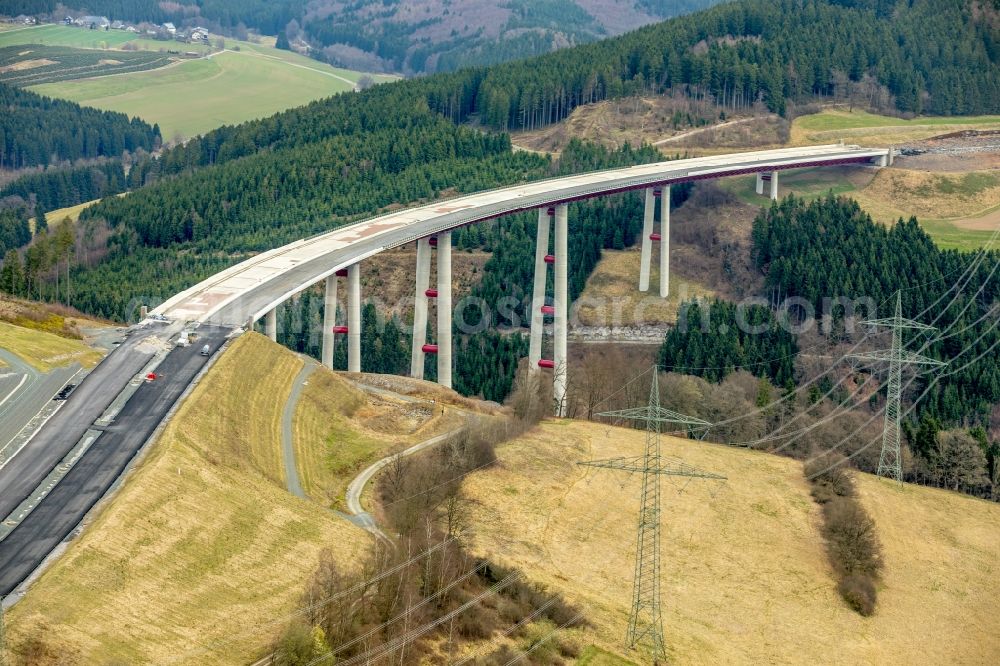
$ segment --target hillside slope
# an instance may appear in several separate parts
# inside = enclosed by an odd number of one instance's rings
[[[378,459],[463,426],[469,413],[493,413],[487,405],[462,398],[453,392],[430,382],[372,374],[358,376],[359,384],[353,384],[342,375],[320,366],[308,377],[293,415],[293,438],[298,471],[305,494],[314,501],[331,508],[344,509],[347,485],[363,470]]]
[[[65,101],[56,100],[0,83],[0,105],[5,111],[0,117],[0,169],[19,169],[32,166],[45,166],[54,161],[72,161],[102,157],[119,157],[123,151],[150,150],[159,142],[159,130],[138,119],[130,119],[125,114],[101,111]]]
[[[337,562],[349,563],[370,541],[364,532],[319,505],[295,498],[285,491],[280,445],[280,418],[291,385],[303,361],[257,334],[240,337],[214,366],[175,415],[143,463],[99,517],[8,614],[8,639],[15,654],[23,657],[33,649],[51,656],[53,663],[246,663],[259,656],[282,629],[323,549],[331,549]]]
[[[288,39],[306,41],[324,57],[345,66],[419,73],[454,70],[465,66],[495,63],[541,54],[564,47],[619,34],[662,19],[707,7],[722,0],[671,0],[667,2],[644,0],[509,0],[502,2],[475,0],[413,0],[403,3],[374,0],[347,2],[339,0],[313,2],[301,22],[301,31],[293,29],[288,32]]]
[[[892,0],[742,0],[646,27],[627,34],[528,60],[493,67],[473,80],[477,95],[465,95],[483,121],[496,128],[532,130],[565,118],[579,105],[653,91],[682,90],[699,99],[713,99],[731,114],[764,103],[770,111],[784,115],[787,101],[810,101],[818,97],[839,97],[845,90],[859,88],[861,98],[878,100],[903,112],[963,115],[987,113],[997,108],[1000,91],[997,63],[1000,39],[995,26],[982,14],[978,0],[919,0],[898,4]]]
[[[159,160],[142,160],[129,171],[129,183],[136,191],[122,201],[104,201],[83,213],[82,218],[95,226],[102,218],[113,230],[103,264],[81,272],[76,286],[82,308],[118,318],[131,297],[163,298],[246,256],[245,252],[262,250],[386,208],[457,191],[488,188],[547,175],[547,164],[534,154],[510,154],[508,137],[483,136],[456,129],[441,118],[464,122],[477,114],[480,122],[496,128],[536,127],[560,120],[580,105],[641,90],[709,93],[721,101],[724,97],[779,102],[785,98],[786,61],[834,47],[837,60],[809,62],[809,72],[848,69],[856,57],[863,73],[884,57],[895,72],[913,55],[898,44],[933,43],[939,33],[959,30],[964,15],[958,10],[941,13],[941,19],[927,25],[920,19],[948,0],[920,0],[894,38],[872,12],[847,8],[827,0],[813,0],[825,23],[857,29],[857,38],[844,44],[817,25],[800,34],[796,26],[809,22],[812,14],[793,1],[745,0],[666,22],[613,39],[522,62],[408,80],[374,87],[357,95],[342,95],[236,127],[224,127],[168,151]],[[970,50],[973,71],[984,83],[943,81],[940,95],[928,88],[932,101],[943,103],[963,98],[959,113],[993,103],[997,80],[984,40],[971,29],[959,33]],[[824,77],[798,81],[789,97],[807,97],[830,92]],[[928,59],[920,67],[954,73],[953,58]],[[126,287],[121,293],[106,289],[109,274]],[[757,74],[759,61],[770,63],[768,77]],[[708,50],[698,47],[706,33],[714,40]],[[741,40],[727,40],[739,27]],[[713,83],[704,90],[706,75]]]
[[[515,59],[631,30],[654,21],[704,8],[722,0],[501,0],[410,0],[404,3],[387,0],[312,0],[203,0],[186,4],[148,0],[62,0],[6,0],[3,11],[8,14],[50,12],[56,22],[65,16],[64,7],[134,21],[173,22],[180,26],[205,25],[229,35],[245,34],[247,26],[268,35],[280,34],[301,49],[308,44],[318,58],[344,64],[418,73],[455,69],[462,66]]]
[[[706,482],[692,482],[681,495],[682,478],[664,484],[663,575],[664,618],[669,662],[682,664],[791,663],[840,664],[851,663],[990,664],[1000,647],[1000,618],[996,613],[1000,587],[995,554],[1000,551],[1000,506],[949,492],[907,485],[901,489],[865,475],[858,475],[859,494],[878,527],[886,562],[877,611],[870,619],[855,614],[840,600],[818,531],[820,516],[796,460],[687,440],[664,438],[664,453],[730,478],[720,490]],[[644,433],[589,423],[551,421],[498,450],[501,466],[468,477],[463,488],[475,502],[476,545],[586,607],[594,629],[578,638],[619,654],[630,602],[639,481],[610,471],[577,467],[577,461],[641,453]]]

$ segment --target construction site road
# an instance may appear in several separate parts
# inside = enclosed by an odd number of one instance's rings
[[[173,348],[156,368],[156,380],[141,383],[108,426],[94,426],[105,410],[84,400],[73,413],[74,433],[97,429],[100,434],[62,479],[0,543],[0,597],[14,591],[80,523],[93,506],[107,493],[200,371],[225,341],[231,330],[223,327],[200,326],[196,345]],[[116,357],[118,371],[104,381],[115,384],[104,389],[113,394],[106,402],[104,394],[90,399],[106,406],[118,395],[119,375],[131,380],[135,361],[148,357],[141,350],[117,351],[108,358]],[[69,437],[71,441],[68,447],[57,437],[62,449],[70,450],[81,437]],[[43,428],[40,434],[54,425],[54,417]],[[200,348],[207,344],[210,355],[203,355]],[[88,377],[88,381],[98,374],[96,370]]]

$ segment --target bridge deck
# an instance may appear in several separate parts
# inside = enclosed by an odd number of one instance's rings
[[[889,154],[886,149],[864,149],[857,146],[830,145],[762,151],[670,161],[542,180],[454,198],[396,212],[349,225],[263,253],[215,275],[163,303],[154,313],[181,320],[192,320],[237,326],[258,318],[294,294],[340,269],[381,251],[438,232],[524,210],[658,185],[766,171],[775,171],[812,166],[870,163]]]

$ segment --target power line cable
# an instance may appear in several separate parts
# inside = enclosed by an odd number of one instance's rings
[[[515,663],[526,657],[532,652],[546,642],[559,631],[578,621],[583,617],[583,613],[578,614],[533,643],[529,648],[523,651],[504,664],[504,666],[511,666]]]
[[[403,635],[373,649],[343,661],[337,662],[340,666],[350,666],[361,661],[367,661],[379,658],[388,654],[416,639],[428,631],[459,615],[473,606],[486,597],[497,592],[511,584],[521,575],[517,572],[512,572],[483,592],[477,595],[454,610]],[[332,650],[308,662],[306,666],[311,666],[330,659],[335,651]]]
[[[548,601],[533,612],[491,639],[487,645],[475,650],[458,661],[452,662],[451,666],[460,666],[472,660],[484,652],[488,647],[497,645],[500,638],[508,636],[516,631],[520,628],[529,624],[550,607],[558,600],[558,596],[553,596]]]
[[[168,664],[176,663],[193,655],[215,650],[238,641],[244,636],[264,628],[272,627],[320,608],[344,596],[358,592],[387,577],[398,573],[415,562],[437,551],[458,539],[463,533],[452,536],[371,578],[356,584],[346,589],[296,609],[264,624],[247,628],[233,637],[191,650],[166,662]]]

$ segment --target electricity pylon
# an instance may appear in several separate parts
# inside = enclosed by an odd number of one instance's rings
[[[877,475],[895,480],[902,484],[902,474],[900,449],[901,427],[901,387],[902,370],[904,365],[917,365],[940,367],[948,364],[904,349],[903,330],[934,331],[935,327],[930,326],[902,317],[901,300],[901,293],[897,291],[894,318],[864,320],[865,325],[892,329],[892,347],[888,350],[880,350],[852,355],[850,357],[865,361],[889,362],[889,372],[881,451]]]
[[[654,663],[666,659],[666,654],[661,609],[660,578],[660,476],[682,476],[696,478],[726,480],[724,476],[700,470],[681,461],[661,456],[660,440],[661,424],[670,423],[685,425],[690,429],[705,430],[712,426],[708,422],[662,408],[659,403],[657,368],[653,366],[650,396],[647,407],[604,412],[596,415],[621,418],[646,422],[645,455],[636,457],[621,457],[577,463],[586,466],[642,473],[642,503],[639,515],[632,604],[625,644],[630,650],[644,644],[649,646]]]

